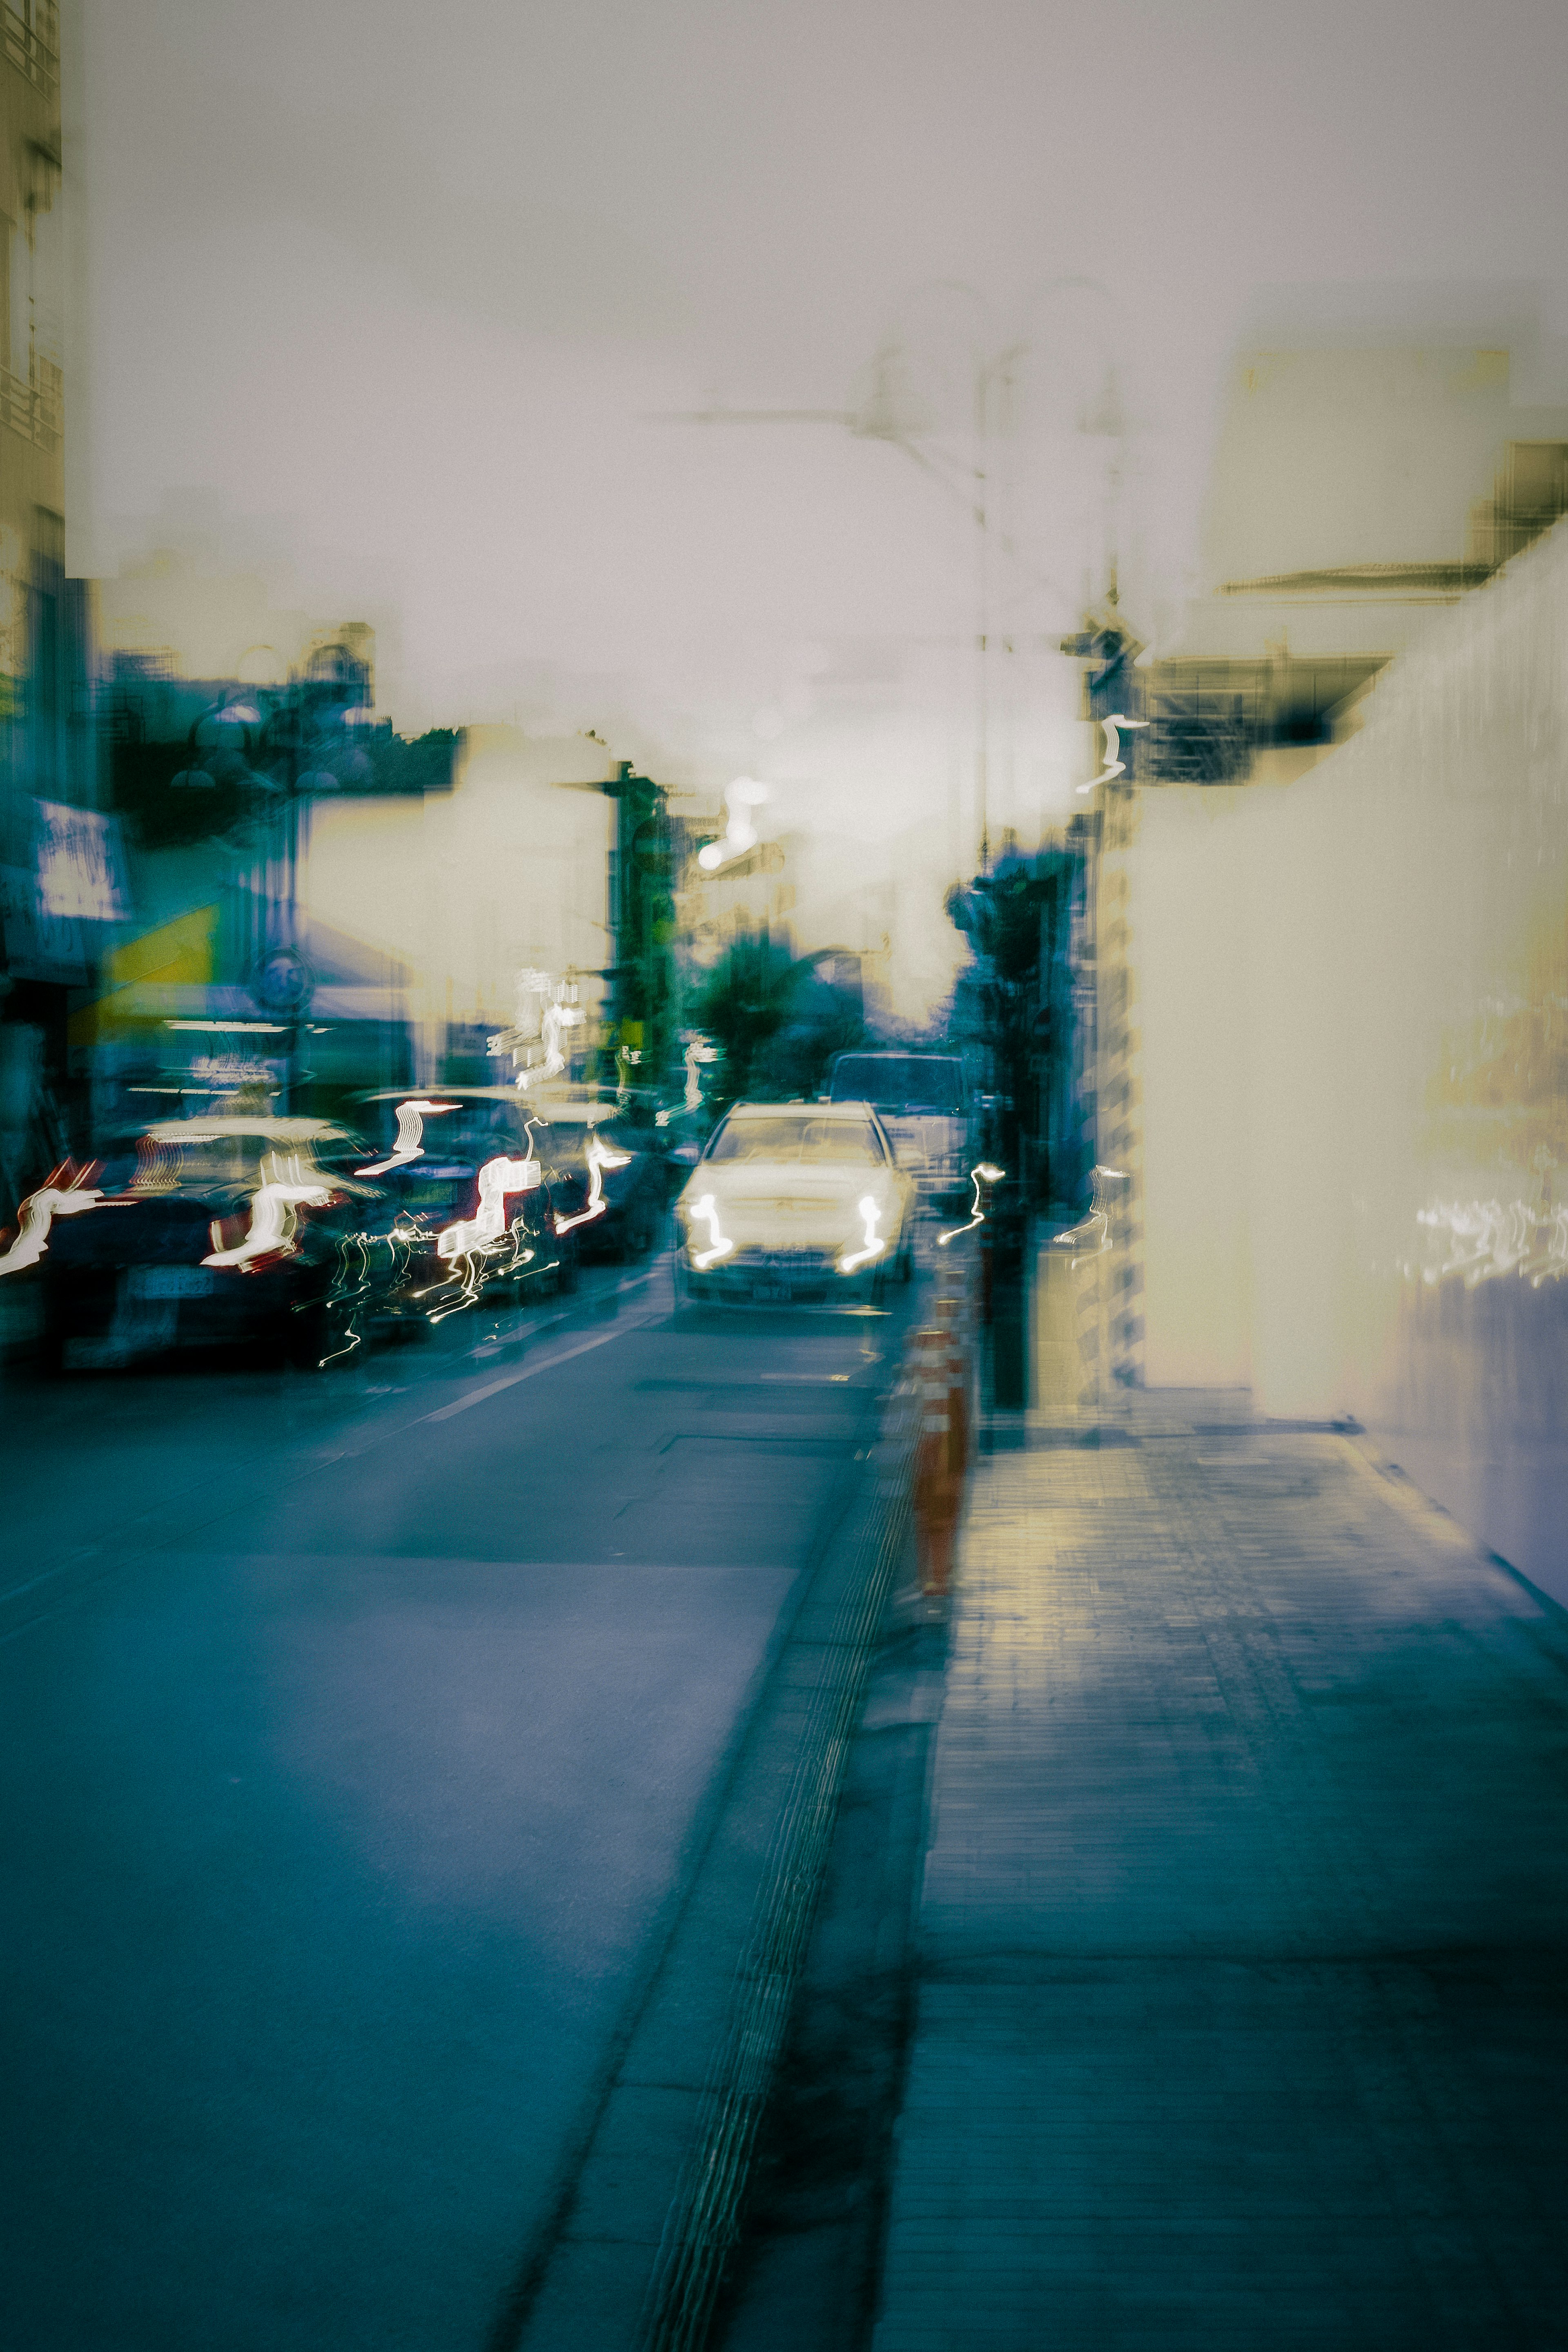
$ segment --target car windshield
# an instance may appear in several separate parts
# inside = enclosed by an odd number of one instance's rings
[[[881,1113],[898,1115],[922,1113],[952,1117],[963,1115],[963,1066],[957,1058],[910,1055],[851,1055],[841,1057],[833,1073],[829,1097],[835,1102],[868,1100]]]
[[[883,1162],[884,1155],[877,1131],[868,1120],[783,1116],[731,1118],[713,1138],[706,1156],[712,1161],[779,1161],[864,1164]]]

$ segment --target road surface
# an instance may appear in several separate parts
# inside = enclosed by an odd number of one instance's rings
[[[854,1495],[904,1317],[676,1308],[665,1259],[629,1275],[605,1269],[570,1303],[462,1319],[335,1377],[205,1367],[45,1381],[13,1371],[5,1380],[6,1574],[0,1607],[0,1737],[6,1784],[6,2336],[10,2352],[260,2352],[484,2349],[570,2162],[612,2050],[798,1585]]]

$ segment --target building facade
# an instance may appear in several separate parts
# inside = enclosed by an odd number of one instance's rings
[[[1338,544],[1366,572],[1372,562],[1347,498],[1341,540],[1279,541],[1278,556],[1300,555],[1289,584],[1329,656],[1388,652],[1343,723],[1289,761],[1257,737],[1225,774],[1168,772],[1139,730],[1141,772],[1101,789],[1099,857],[1100,1156],[1127,1180],[1110,1265],[1111,1371],[1162,1390],[1236,1388],[1239,1408],[1290,1420],[1359,1419],[1406,1471],[1498,1551],[1560,1599],[1568,1599],[1568,1457],[1562,1434],[1568,1382],[1568,1078],[1563,1009],[1568,999],[1568,519],[1552,519],[1563,478],[1552,436],[1497,403],[1491,453],[1447,481],[1448,557],[1416,540],[1385,541],[1369,588],[1326,560]],[[1207,625],[1235,627],[1234,600],[1215,594]]]
[[[71,1009],[89,992],[110,927],[124,911],[123,871],[114,825],[100,803],[92,708],[91,613],[89,585],[65,572],[65,307],[59,21],[54,0],[7,0],[0,15],[0,1223],[12,1217],[20,1193],[81,1142],[88,1110],[81,1070],[69,1051]]]

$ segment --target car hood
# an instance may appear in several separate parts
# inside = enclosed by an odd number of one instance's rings
[[[680,1208],[689,1217],[707,1195],[733,1239],[754,1245],[836,1244],[858,1231],[860,1202],[871,1199],[881,1220],[898,1213],[909,1181],[893,1169],[847,1165],[803,1166],[797,1161],[700,1165],[680,1195]]]
[[[895,1171],[888,1167],[851,1163],[803,1163],[797,1160],[773,1161],[700,1162],[683,1190],[682,1200],[695,1199],[709,1192],[735,1202],[787,1199],[809,1202],[839,1201],[886,1187],[895,1180]]]

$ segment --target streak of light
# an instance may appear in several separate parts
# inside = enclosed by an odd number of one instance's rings
[[[605,1171],[629,1164],[631,1154],[615,1150],[591,1132],[586,1144],[586,1157],[590,1173],[590,1187],[587,1203],[583,1211],[568,1218],[555,1217],[555,1231],[559,1235],[605,1214],[609,1205],[604,1195],[603,1176]]]
[[[545,1059],[542,1064],[519,1072],[514,1083],[519,1089],[524,1090],[538,1079],[556,1076],[566,1068],[566,1058],[562,1047],[563,1031],[581,1024],[585,1017],[580,1007],[558,1002],[551,1004],[542,1016],[541,1037],[545,1048]]]
[[[1451,1276],[1460,1276],[1468,1288],[1515,1273],[1539,1289],[1546,1282],[1568,1278],[1568,1204],[1533,1206],[1518,1200],[1506,1203],[1496,1198],[1461,1202],[1439,1202],[1417,1213],[1416,1222],[1440,1239],[1444,1259],[1421,1270],[1425,1284],[1435,1286]]]
[[[879,1206],[872,1196],[867,1194],[857,1205],[865,1225],[865,1246],[846,1255],[839,1260],[839,1272],[847,1276],[879,1254],[886,1248],[886,1241],[876,1233]]]
[[[690,1112],[700,1108],[702,1099],[701,1086],[699,1069],[700,1065],[712,1063],[716,1058],[716,1050],[706,1037],[699,1036],[689,1042],[684,1057],[685,1077],[684,1108]]]
[[[437,1234],[437,1255],[450,1263],[502,1239],[506,1231],[505,1195],[534,1189],[542,1182],[542,1164],[536,1158],[516,1160],[501,1154],[486,1162],[479,1171],[479,1207],[474,1219],[456,1221]]]
[[[266,1153],[260,1162],[261,1181],[252,1199],[248,1232],[238,1244],[227,1249],[217,1246],[201,1261],[204,1265],[247,1273],[258,1270],[258,1261],[297,1254],[298,1210],[302,1207],[329,1205],[331,1190],[318,1178],[312,1182],[302,1166],[300,1154]],[[212,1228],[216,1242],[218,1228]]]
[[[1105,1190],[1107,1181],[1126,1181],[1126,1172],[1097,1164],[1092,1172],[1092,1205],[1090,1213],[1080,1223],[1056,1235],[1053,1245],[1079,1251],[1079,1244],[1088,1234],[1098,1234],[1099,1237],[1092,1248],[1083,1250],[1070,1259],[1069,1272],[1089,1258],[1109,1253],[1112,1247],[1110,1216]]]
[[[95,1163],[91,1163],[68,1185],[61,1187],[53,1181],[64,1171],[57,1168],[48,1182],[19,1203],[17,1237],[0,1259],[0,1277],[34,1265],[47,1248],[47,1233],[55,1217],[77,1214],[97,1206],[103,1197],[98,1189],[86,1186],[82,1181]]]
[[[690,1252],[691,1265],[699,1271],[704,1271],[734,1251],[734,1242],[722,1234],[715,1196],[710,1192],[705,1194],[693,1204],[690,1213],[694,1220],[700,1218],[709,1224],[711,1246],[705,1250]]]
[[[1146,720],[1131,719],[1121,713],[1115,713],[1100,721],[1106,739],[1106,767],[1100,774],[1075,789],[1079,795],[1085,795],[1125,772],[1126,763],[1120,757],[1121,745],[1118,730],[1123,728],[1143,728],[1149,724]]]
[[[392,1155],[381,1161],[355,1171],[360,1177],[374,1177],[406,1164],[423,1155],[423,1121],[425,1117],[457,1110],[459,1105],[411,1097],[396,1107],[397,1136]]]
[[[744,776],[734,781],[726,790],[727,822],[725,834],[720,841],[708,843],[698,854],[698,864],[710,874],[754,847],[760,836],[747,812],[770,799],[769,787]]]
[[[1006,1171],[989,1163],[980,1162],[970,1171],[973,1192],[973,1213],[966,1223],[939,1234],[938,1246],[945,1246],[954,1238],[973,1230],[985,1220],[982,1203],[982,1182],[990,1183],[1001,1181]]]

